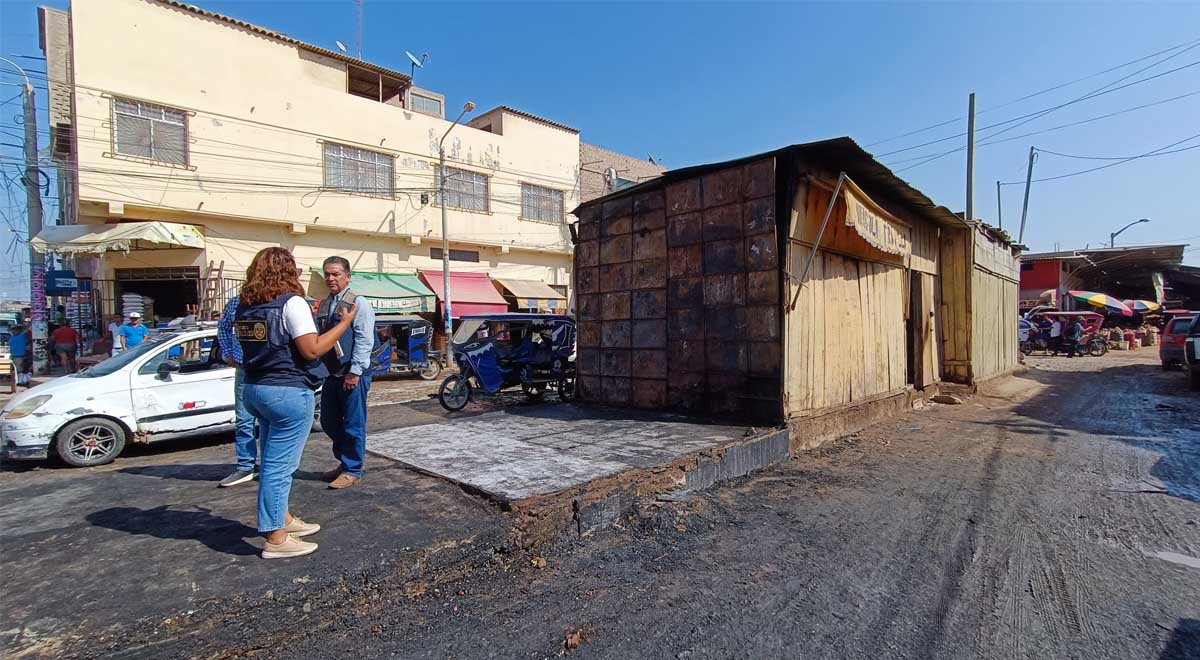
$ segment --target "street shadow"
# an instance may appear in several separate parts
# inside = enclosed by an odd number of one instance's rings
[[[205,481],[218,482],[232,471],[233,467],[231,463],[221,463],[217,464],[188,464],[137,466],[122,469],[117,472],[126,474],[187,481]]]
[[[1200,620],[1192,619],[1179,619],[1157,660],[1200,660]]]
[[[138,536],[145,536],[178,541],[187,540],[200,542],[212,550],[230,555],[245,556],[257,554],[259,550],[245,540],[259,535],[255,529],[240,522],[212,515],[211,510],[200,508],[191,511],[173,510],[164,505],[149,509],[141,509],[134,507],[115,507],[94,512],[87,515],[86,520],[95,526],[123,532]]]

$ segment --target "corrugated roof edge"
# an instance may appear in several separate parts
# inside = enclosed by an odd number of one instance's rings
[[[351,57],[345,54],[325,49],[289,36],[251,23],[176,0],[152,0],[158,4],[183,10],[195,14],[224,22],[272,38],[291,44],[308,51],[312,52],[365,69],[411,83],[411,77],[407,74]]]
[[[499,105],[479,115],[474,119],[478,119],[498,111],[510,113],[526,119],[547,125],[562,130],[576,134],[580,134],[580,130],[518,109],[505,105]]]
[[[578,216],[580,210],[586,207],[636,194],[657,186],[765,158],[801,153],[838,161],[841,166],[856,182],[869,188],[880,187],[893,194],[912,206],[927,219],[943,226],[966,228],[970,225],[946,207],[935,204],[928,196],[901,179],[848,136],[791,145],[770,151],[727,161],[693,166],[665,172],[662,176],[590,201],[580,205],[572,213]]]

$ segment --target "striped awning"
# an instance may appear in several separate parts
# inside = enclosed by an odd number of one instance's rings
[[[566,296],[540,281],[506,278],[492,278],[498,289],[503,295],[519,309],[538,310],[542,309],[555,310],[565,310],[567,306]]]

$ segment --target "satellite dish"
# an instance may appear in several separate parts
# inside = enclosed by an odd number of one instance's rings
[[[406,50],[405,53],[410,61],[411,61],[413,66],[417,68],[422,68],[424,61],[428,56],[427,52],[423,58],[419,59],[412,53]]]
[[[335,43],[338,49],[344,54],[348,54],[347,48],[341,41],[335,40]]]

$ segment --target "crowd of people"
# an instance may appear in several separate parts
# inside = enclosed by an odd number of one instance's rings
[[[1048,349],[1054,352],[1065,352],[1068,357],[1073,358],[1080,354],[1080,346],[1084,333],[1084,327],[1081,319],[1075,318],[1065,325],[1061,319],[1042,316],[1037,322],[1031,332],[1030,341],[1042,341]]]

